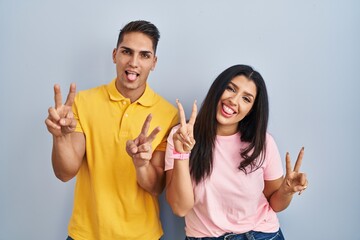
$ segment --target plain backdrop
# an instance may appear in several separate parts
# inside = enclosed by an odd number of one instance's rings
[[[306,147],[302,170],[308,174],[309,188],[300,196],[295,196],[289,208],[279,214],[282,228],[287,239],[294,240],[315,239],[359,239],[358,230],[360,223],[360,177],[359,138],[360,107],[359,83],[360,55],[360,2],[356,0],[253,1],[235,0],[164,1],[154,0],[123,1],[107,0],[102,1],[0,0],[0,239],[42,239],[61,240],[67,237],[67,224],[72,211],[74,180],[63,184],[54,176],[50,160],[52,139],[44,124],[48,108],[53,105],[53,84],[61,84],[65,99],[70,82],[76,82],[79,91],[110,82],[115,75],[115,68],[111,56],[120,29],[129,21],[143,19],[153,22],[160,30],[161,36],[158,48],[158,64],[148,79],[151,87],[175,105],[176,97],[182,101],[189,115],[192,102],[196,99],[201,103],[211,83],[220,72],[233,64],[249,64],[262,74],[267,84],[270,102],[270,114],[269,131],[275,138],[282,156],[288,151],[294,161],[301,146]],[[174,216],[162,195],[161,200],[161,214],[164,230],[163,240],[173,240],[184,239],[184,220]]]

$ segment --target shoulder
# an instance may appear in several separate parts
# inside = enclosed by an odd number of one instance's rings
[[[269,133],[267,133],[266,136],[266,145],[265,143],[266,151],[266,158],[280,158],[280,155],[278,147],[274,139],[273,135],[272,135]]]
[[[153,97],[154,101],[158,104],[161,104],[167,106],[176,110],[175,106],[169,102],[169,101],[159,94],[155,92],[152,89],[153,93]]]
[[[266,144],[267,146],[271,146],[276,145],[275,139],[274,138],[272,134],[268,132],[266,134]]]
[[[265,180],[274,180],[279,178],[283,175],[283,171],[281,158],[279,150],[273,136],[269,133],[267,133],[266,138],[266,146],[265,159],[263,167],[265,168],[264,177]]]
[[[160,111],[165,113],[170,114],[172,115],[177,114],[177,108],[167,100],[163,97],[157,93],[154,92],[153,97],[153,105],[157,107],[159,110]]]
[[[77,92],[75,100],[76,102],[83,101],[88,101],[92,99],[97,99],[100,97],[104,96],[105,93],[106,95],[106,85],[101,85],[96,87],[84,90],[78,91],[78,94]]]

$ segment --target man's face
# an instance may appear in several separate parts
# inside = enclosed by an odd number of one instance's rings
[[[150,38],[145,34],[137,32],[132,32],[124,34],[123,40],[116,49],[113,50],[113,61],[116,65],[117,78],[116,81],[116,86],[120,93],[125,97],[129,97],[133,101],[140,97],[143,93],[146,87],[146,82],[150,71],[154,69],[157,61],[153,47],[153,44]]]

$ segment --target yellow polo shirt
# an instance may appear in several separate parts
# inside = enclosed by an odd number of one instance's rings
[[[137,185],[135,168],[131,159],[126,152],[125,148],[127,140],[136,138],[139,134],[147,115],[152,113],[152,119],[149,130],[149,135],[155,127],[160,126],[161,130],[152,143],[152,149],[166,151],[166,138],[171,128],[178,123],[177,111],[175,107],[157,94],[147,85],[144,94],[135,102],[131,104],[129,99],[125,98],[117,91],[114,79],[111,83],[84,91],[80,91],[77,95],[73,107],[74,115],[78,122],[76,131],[84,133],[86,140],[86,156],[76,177],[74,204],[72,215],[68,228],[69,235],[76,240],[104,240],[127,239],[146,240],[159,239],[163,233],[160,221],[158,199]]]

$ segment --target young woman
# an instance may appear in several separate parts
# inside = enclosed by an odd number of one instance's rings
[[[276,213],[285,209],[290,203],[294,193],[304,191],[308,185],[305,173],[299,172],[304,151],[303,147],[292,170],[289,154],[286,154],[286,173],[284,177],[279,151],[276,144],[267,129],[269,111],[266,85],[261,75],[249,66],[243,65],[235,65],[222,72],[213,82],[198,114],[195,101],[190,119],[187,123],[181,102],[177,101],[180,117],[180,124],[173,128],[168,138],[165,166],[167,186],[166,191],[166,198],[174,213],[179,216],[185,216],[186,228],[186,239],[192,240],[199,239],[284,239]]]

